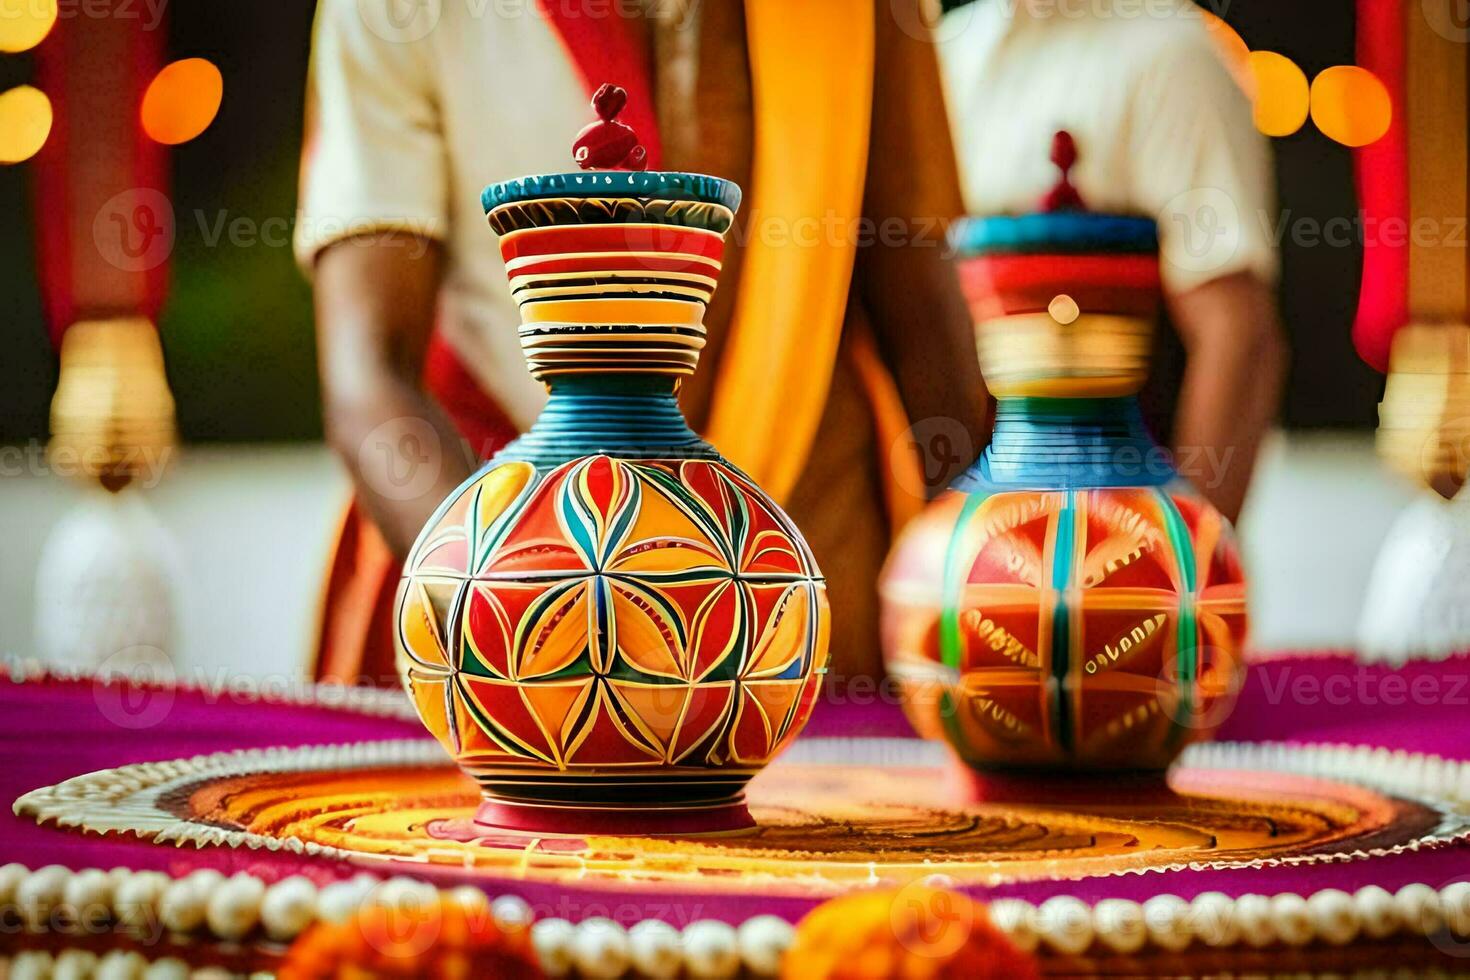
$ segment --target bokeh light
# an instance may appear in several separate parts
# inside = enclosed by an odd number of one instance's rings
[[[161,143],[172,145],[183,143],[200,135],[212,122],[220,107],[223,91],[223,77],[215,65],[203,58],[190,58],[171,63],[163,68],[148,86],[141,106],[141,119],[145,132],[153,139]]]
[[[1250,52],[1248,58],[1254,81],[1254,121],[1258,130],[1269,136],[1277,137],[1290,135],[1300,129],[1307,117],[1309,109],[1309,85],[1304,72],[1288,58],[1276,52],[1259,50]]]
[[[1391,98],[1385,86],[1371,71],[1354,65],[1340,65],[1325,69],[1311,82],[1310,109],[1312,119],[1320,131],[1337,142],[1352,147],[1364,146],[1381,138],[1389,128],[1393,114]]]
[[[1235,30],[1220,17],[1202,8],[1198,11],[1203,19],[1205,28],[1221,59],[1236,82],[1248,96],[1254,97],[1255,85],[1250,63],[1250,50],[1246,43]]]
[[[57,20],[58,6],[56,0],[0,0],[0,52],[17,53],[26,51],[36,46],[47,36]]]
[[[44,93],[32,86],[22,85],[0,93],[0,163],[11,164],[25,161],[37,153],[45,143],[52,126],[53,115],[50,101]]]

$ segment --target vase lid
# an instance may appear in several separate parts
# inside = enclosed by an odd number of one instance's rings
[[[503,205],[548,199],[583,198],[627,198],[720,205],[734,212],[740,204],[741,190],[734,182],[713,176],[675,171],[647,171],[648,154],[636,131],[617,117],[628,101],[627,91],[613,83],[602,83],[592,96],[591,105],[598,118],[580,129],[572,145],[571,156],[580,171],[534,175],[491,184],[482,191],[481,202],[486,214]]]
[[[626,197],[719,204],[733,211],[738,209],[742,195],[740,187],[732,181],[708,175],[673,171],[637,171],[594,170],[528,176],[490,184],[482,191],[481,202],[486,214],[502,205],[549,198],[590,197]]]
[[[1107,213],[1091,211],[1070,178],[1078,156],[1074,138],[1065,129],[1054,134],[1050,158],[1058,170],[1058,179],[1038,203],[1037,210],[1026,213],[977,216],[961,219],[952,226],[950,234],[951,245],[962,258],[993,254],[1147,254],[1159,251],[1156,220],[1140,215]]]

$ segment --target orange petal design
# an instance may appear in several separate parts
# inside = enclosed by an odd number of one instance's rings
[[[588,601],[588,584],[583,580],[564,590],[540,612],[535,622],[527,624],[523,621],[517,637],[516,649],[521,653],[516,676],[523,680],[551,674],[573,663],[588,645],[590,605]]]

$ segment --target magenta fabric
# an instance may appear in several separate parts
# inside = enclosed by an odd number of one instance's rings
[[[233,749],[423,736],[417,723],[330,709],[188,690],[147,690],[119,685],[47,680],[19,683],[0,679],[0,795],[9,802],[28,790],[101,768]],[[1221,735],[1222,739],[1360,743],[1470,759],[1470,657],[1394,669],[1361,665],[1345,654],[1277,658],[1254,666]],[[1418,880],[1437,886],[1470,874],[1470,847],[1457,845],[1393,857],[1318,866],[1150,873],[1070,881],[1040,882],[973,890],[980,895],[1025,897],[1036,902],[1061,893],[1092,901],[1107,897],[1145,898],[1155,894],[1310,892],[1327,886],[1351,890],[1373,882],[1390,889]],[[322,882],[361,870],[347,863],[225,848],[187,849],[45,827],[10,812],[0,813],[0,863],[18,861],[33,867],[56,862],[73,868],[126,866],[164,870],[176,875],[200,867],[253,872],[267,879],[303,872]],[[680,924],[702,916],[737,921],[765,911],[796,919],[814,904],[806,898],[775,899],[646,892],[612,894],[604,889],[521,883],[504,887],[524,895],[538,912],[575,919],[608,914],[625,921],[657,916]],[[834,684],[812,719],[806,734],[825,737],[910,736],[908,724],[883,688]]]

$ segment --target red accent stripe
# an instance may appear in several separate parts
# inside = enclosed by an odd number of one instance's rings
[[[619,7],[604,0],[538,0],[538,8],[560,38],[571,62],[581,78],[588,97],[604,82],[612,82],[628,90],[628,102],[617,118],[634,129],[647,152],[648,169],[659,169],[662,165],[661,143],[653,101],[651,44],[637,33],[642,20],[621,15]]]
[[[1063,292],[1076,301],[1083,313],[1152,316],[1157,313],[1161,298],[1159,264],[1156,255],[1043,255],[1027,254],[986,256],[960,261],[958,273],[965,297],[978,314],[993,316],[1046,310],[1052,299]]]
[[[501,253],[506,262],[523,257],[566,255],[589,252],[637,251],[692,254],[719,260],[723,253],[723,237],[711,232],[666,226],[628,225],[588,225],[584,226],[564,226],[530,229],[501,238]]]
[[[1357,64],[1375,74],[1386,86],[1392,103],[1392,121],[1382,139],[1354,150],[1357,189],[1365,229],[1382,230],[1386,221],[1401,222],[1406,230],[1410,219],[1407,134],[1404,122],[1406,111],[1406,16],[1421,16],[1416,5],[1412,13],[1398,0],[1357,0]],[[1360,356],[1377,370],[1387,372],[1393,334],[1408,321],[1409,235],[1366,235],[1359,300],[1352,336]]]
[[[584,272],[591,274],[610,272],[687,273],[715,277],[720,271],[719,263],[711,260],[662,256],[630,256],[625,258],[605,257],[569,257],[528,263],[517,267],[511,274],[513,278],[558,273]]]

